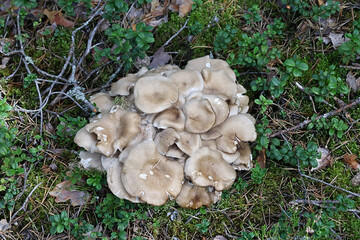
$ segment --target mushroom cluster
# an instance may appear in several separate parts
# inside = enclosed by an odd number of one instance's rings
[[[248,170],[252,168],[251,152],[248,143],[256,140],[255,119],[247,113],[249,100],[243,86],[237,83],[235,73],[225,61],[206,56],[189,61],[184,70],[171,64],[150,70],[143,68],[137,73],[129,75],[112,84],[110,93],[97,93],[89,99],[96,104],[100,113],[91,119],[89,123],[77,133],[74,141],[87,151],[80,152],[81,164],[86,168],[93,168],[107,172],[107,180],[110,190],[118,197],[134,202],[144,202],[154,205],[163,205],[169,199],[175,199],[180,207],[196,209],[204,205],[208,206],[219,201],[222,191],[230,188],[236,178],[236,170]],[[116,105],[114,100],[115,96],[124,96],[127,104]]]

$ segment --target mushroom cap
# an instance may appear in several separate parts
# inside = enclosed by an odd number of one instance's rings
[[[169,108],[159,113],[154,117],[153,122],[154,127],[161,129],[172,128],[176,129],[178,132],[182,132],[184,130],[185,126],[185,116],[182,110],[178,108]]]
[[[226,74],[224,70],[213,71],[207,68],[204,68],[201,73],[203,77],[204,80],[204,84],[203,93],[211,95],[216,95],[223,98],[225,100],[229,100],[233,99],[236,95],[237,91],[237,87],[235,82]]]
[[[224,122],[220,125],[218,127],[222,135],[228,137],[234,141],[240,140],[240,141],[244,142],[251,141],[255,141],[257,136],[255,128],[252,117],[250,118],[248,114],[240,114],[230,117]]]
[[[172,73],[168,76],[177,86],[179,90],[179,94],[185,97],[189,95],[192,92],[197,91],[201,91],[203,88],[203,79],[200,73],[196,71],[184,70],[180,70],[173,73]]]
[[[217,191],[221,191],[229,188],[233,183],[236,177],[235,171],[222,157],[220,152],[204,147],[193,153],[186,161],[184,171],[186,176],[197,186],[214,186]]]
[[[138,79],[148,71],[146,67],[142,67],[137,73],[133,74],[128,74],[127,76],[120,79],[116,82],[111,84],[111,89],[109,92],[110,95],[113,96],[119,95],[126,96],[130,94],[130,90],[135,84]]]
[[[169,64],[163,66],[149,70],[146,74],[146,76],[162,76],[166,77],[170,75],[172,73],[181,70],[178,66]]]
[[[109,113],[103,114],[101,118],[92,122],[85,126],[86,130],[91,133],[95,133],[99,141],[96,145],[100,152],[106,156],[109,157],[113,156],[117,150],[122,151],[130,141],[139,131],[140,121],[140,115],[134,112],[129,112],[122,109],[117,105],[112,107]]]
[[[217,126],[223,122],[228,118],[229,114],[229,107],[227,103],[222,99],[216,96],[212,95],[204,95],[204,98],[208,100],[214,112],[216,117],[215,120],[213,127]]]
[[[215,122],[216,118],[215,114],[211,106],[210,102],[206,99],[201,99],[203,100],[192,100],[184,104],[183,108],[186,119],[185,122],[185,129],[190,132],[195,133],[202,133],[206,132],[212,128]]]
[[[101,160],[101,158],[102,154],[98,153],[93,153],[85,151],[81,151],[79,154],[80,159],[81,159],[80,163],[84,168],[85,169],[95,169],[101,171],[105,171],[105,170],[102,165]]]
[[[251,150],[248,143],[239,143],[238,150],[240,156],[233,162],[231,164],[235,170],[249,170],[253,168],[253,166]]]
[[[217,148],[215,140],[202,140],[202,144],[201,147],[208,147],[208,148],[213,150],[217,150]]]
[[[208,55],[203,57],[194,59],[189,61],[185,68],[187,70],[191,70],[200,72],[205,68],[211,69],[211,70],[215,71],[220,70],[224,70],[227,75],[235,82],[236,81],[236,77],[235,72],[231,69],[229,65],[226,61],[219,59],[211,59]]]
[[[101,92],[95,94],[91,96],[90,97],[90,101],[93,105],[95,103],[99,110],[99,112],[111,111],[110,110],[111,108],[114,104],[113,100],[109,94]]]
[[[148,114],[153,113],[157,113],[162,111],[173,106],[177,101],[179,96],[178,91],[176,84],[172,82],[169,78],[161,76],[146,76],[139,79],[135,85],[134,89],[135,103],[136,107],[143,112]]]
[[[170,146],[169,149],[165,155],[167,157],[177,159],[183,159],[184,157],[184,152],[181,151],[178,147],[173,145],[174,146]]]
[[[183,186],[179,194],[176,199],[176,203],[181,207],[184,208],[197,209],[204,205],[209,207],[212,203],[212,201],[209,193],[205,187],[201,187],[191,184],[187,181],[183,184]]]
[[[101,153],[97,147],[96,144],[98,143],[96,134],[91,133],[86,130],[86,127],[83,127],[77,132],[75,136],[74,141],[79,147],[83,147],[86,151],[93,153]]]
[[[128,193],[124,187],[121,180],[122,165],[118,160],[117,158],[112,158],[114,157],[108,158],[109,157],[102,156],[101,161],[103,166],[107,173],[107,180],[108,186],[112,193],[119,198],[128,200],[135,203],[141,202],[139,199],[128,194]]]
[[[194,134],[186,131],[184,132],[179,133],[179,137],[175,142],[178,148],[186,154],[190,156],[201,147],[202,143],[201,144],[201,139],[199,134]]]
[[[154,141],[157,147],[158,152],[162,155],[165,155],[168,151],[170,147],[170,146],[174,144],[176,140],[180,138],[180,136],[176,131],[176,130],[172,128],[168,128],[160,132],[158,132],[155,136],[155,137]]]
[[[180,163],[168,159],[157,152],[156,145],[153,140],[147,140],[137,145],[131,149],[129,155],[123,165],[121,179],[127,192],[131,195],[139,198],[149,204],[156,205],[160,205],[165,204],[169,196],[175,198],[181,190],[183,178],[184,180],[183,168]]]
[[[220,132],[218,127],[214,127],[212,128],[207,132],[200,134],[202,140],[214,140],[222,136],[221,132]]]
[[[191,92],[186,98],[186,101],[184,102],[188,102],[192,100],[200,100],[202,99],[204,94],[200,91],[193,91],[195,92]]]

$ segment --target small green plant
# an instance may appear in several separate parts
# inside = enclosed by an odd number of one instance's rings
[[[284,91],[289,78],[289,74],[282,74],[281,77],[273,77],[269,82],[267,79],[258,77],[257,79],[252,81],[250,84],[252,90],[255,91],[263,91],[263,90],[267,91],[267,89],[274,98],[278,98]]]
[[[308,70],[308,66],[305,62],[295,58],[291,58],[293,59],[289,59],[285,60],[284,65],[286,68],[287,73],[288,73],[295,77],[300,77],[304,74],[302,73]]]
[[[92,7],[91,4],[91,0],[58,0],[57,2],[60,7],[66,12],[66,14],[73,16],[75,15],[74,8],[75,5],[82,4],[89,9]]]
[[[315,5],[312,6],[312,18],[314,22],[317,22],[321,20],[321,19],[325,20],[329,18],[331,15],[336,13],[340,11],[340,2],[331,0],[332,1],[327,1],[326,4],[323,4],[319,6]]]
[[[96,189],[94,190],[100,190],[102,188],[102,184],[105,182],[106,182],[104,178],[103,180],[102,174],[98,172],[89,172],[88,175],[88,179],[86,181],[87,184],[92,187]]]
[[[214,45],[214,49],[215,51],[226,50],[228,46],[233,40],[238,32],[238,30],[237,29],[232,27],[230,24],[226,24],[225,28],[219,31],[217,34],[215,38]]]
[[[53,137],[67,143],[71,143],[73,142],[73,138],[76,134],[79,129],[83,127],[87,124],[87,120],[84,118],[79,116],[77,117],[71,117],[67,115],[62,116],[64,117],[59,117],[60,122],[61,123],[57,125],[56,130],[56,136]]]
[[[269,139],[267,136],[267,135],[272,133],[272,131],[269,127],[269,121],[266,116],[263,116],[263,117],[260,122],[260,124],[257,124],[256,127],[257,136],[255,149],[260,152],[263,148],[267,149],[269,144]]]
[[[205,219],[202,220],[204,221],[200,222],[202,223],[196,224],[196,226],[201,233],[205,233],[207,232],[210,225],[210,222]]]
[[[261,110],[260,113],[262,114],[266,111],[267,107],[268,106],[273,104],[273,101],[269,99],[267,99],[262,95],[260,95],[259,99],[255,99],[254,101],[257,105],[261,106]]]
[[[263,181],[265,177],[267,169],[266,171],[266,169],[262,169],[258,163],[257,163],[254,168],[251,169],[252,174],[251,175],[251,179],[257,184],[261,184]]]
[[[38,5],[36,0],[14,0],[14,5],[17,7],[24,7],[28,9],[34,8]]]
[[[31,84],[32,83],[37,80],[37,75],[32,73],[29,73],[24,79],[24,85],[23,83],[24,88],[28,88]]]
[[[315,95],[315,101],[318,102],[322,102],[326,98],[338,95],[339,94],[347,94],[349,91],[349,89],[345,83],[341,78],[336,76],[335,67],[336,69],[335,65],[330,65],[328,70],[324,71],[320,70],[319,74],[314,74],[313,77],[315,85],[315,86],[307,88],[307,92],[308,92]]]
[[[258,22],[260,22],[262,19],[259,13],[258,13],[260,10],[259,5],[255,4],[250,8],[248,9],[247,13],[245,13],[244,17],[246,21],[247,24],[252,24]]]
[[[49,219],[51,223],[50,233],[52,234],[61,233],[66,229],[66,230],[70,230],[71,225],[75,223],[76,221],[72,219],[69,218],[67,213],[66,211],[62,211],[61,214],[59,214],[51,216],[50,217]]]
[[[123,0],[109,0],[106,4],[104,10],[105,8],[105,12],[103,16],[104,18],[110,20],[108,21],[119,20],[120,18],[120,14],[117,13],[125,13],[128,11],[129,7],[127,3]]]
[[[338,49],[339,53],[345,56],[342,58],[343,63],[347,63],[350,61],[354,61],[356,58],[360,53],[360,30],[358,29],[353,29],[355,30],[351,33],[349,33],[345,34],[345,38],[346,36],[349,40],[341,45]]]
[[[248,183],[245,181],[244,181],[240,176],[234,184],[234,187],[240,192],[245,190],[248,186]]]
[[[269,37],[281,36],[283,33],[283,29],[284,29],[286,25],[282,20],[281,18],[275,18],[273,23],[272,23],[267,26],[267,31],[266,29],[265,34]]]
[[[310,141],[310,142],[307,143],[307,148],[305,149],[299,145],[297,146],[296,147],[296,156],[298,157],[300,164],[302,167],[306,167],[310,165],[313,167],[317,167],[318,163],[316,159],[320,157],[320,153],[318,151],[319,146],[315,143]]]
[[[336,133],[336,136],[341,139],[343,137],[344,131],[346,131],[348,129],[348,125],[343,121],[339,119],[336,117],[331,118],[331,119],[329,122],[327,119],[323,118],[321,118],[317,120],[315,120],[317,116],[313,114],[312,118],[313,122],[311,122],[308,126],[308,128],[309,130],[315,128],[318,130],[323,130],[321,129],[328,130],[329,135],[332,136]]]

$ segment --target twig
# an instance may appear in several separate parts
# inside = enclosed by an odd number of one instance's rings
[[[335,209],[337,208],[333,206],[324,206],[324,203],[338,204],[340,202],[336,200],[328,200],[324,201],[316,200],[311,200],[297,199],[289,202],[291,204],[312,204],[321,207],[323,207]],[[360,210],[354,209],[348,209],[347,211],[349,212],[360,213]]]
[[[16,213],[12,216],[11,217],[9,223],[11,224],[13,219],[14,219],[17,214],[22,210],[26,211],[24,210],[26,210],[26,205],[34,191],[43,183],[41,182],[38,184],[37,184],[29,194],[25,200],[23,204],[19,210],[15,212]]]
[[[346,69],[356,70],[360,70],[360,67],[353,66],[349,66],[341,65],[339,66]]]
[[[185,22],[185,23],[178,31],[178,32],[173,35],[169,40],[164,43],[162,47],[164,47],[168,45],[171,41],[171,40],[177,36],[186,26],[189,19],[188,18]]]
[[[359,104],[360,104],[360,97],[356,99],[356,100],[349,104],[341,107],[340,108],[324,114],[319,116],[314,119],[317,120],[324,118],[324,119],[334,115],[336,115],[340,113],[346,109],[353,107]],[[290,128],[279,131],[268,136],[271,138],[276,137],[285,133],[290,132],[294,130],[303,128],[313,121],[314,120],[305,120],[299,124]]]

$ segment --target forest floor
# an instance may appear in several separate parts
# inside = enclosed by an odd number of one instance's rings
[[[202,1],[198,0],[159,1],[155,0],[60,0],[56,1],[16,0],[3,0],[0,6],[0,239],[180,239],[360,239],[360,167],[358,160],[360,149],[360,5],[356,0],[327,1],[323,0],[247,0]],[[172,200],[161,206],[137,204],[115,197],[108,188],[105,173],[94,170],[85,170],[79,163],[78,153],[82,150],[73,141],[76,132],[88,123],[88,119],[96,114],[88,98],[94,93],[110,90],[111,84],[129,73],[135,73],[143,66],[149,67],[175,64],[182,68],[192,59],[207,56],[227,61],[236,74],[238,83],[244,86],[250,99],[249,112],[256,120],[257,140],[250,144],[254,163],[252,171],[237,171],[237,178],[231,188],[224,191],[218,203],[194,210],[181,208]]]

